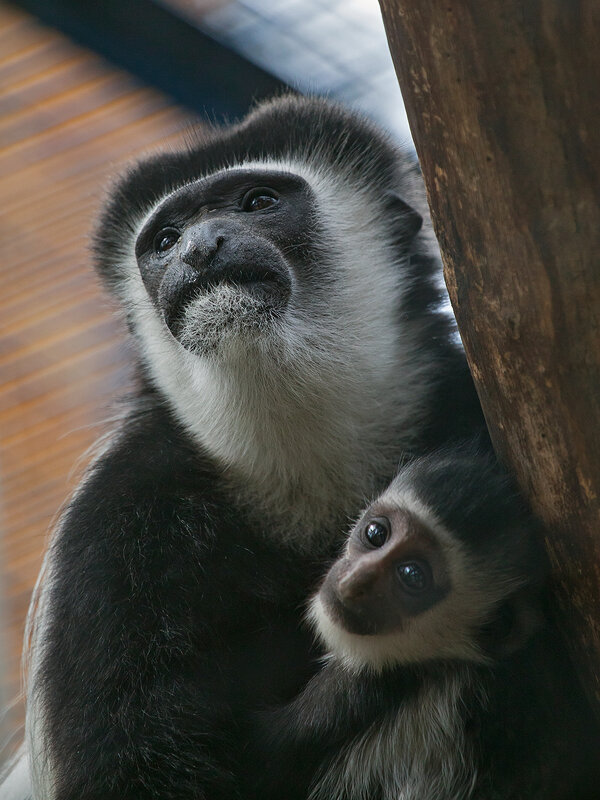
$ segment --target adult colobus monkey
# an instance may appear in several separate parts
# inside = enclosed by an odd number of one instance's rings
[[[252,739],[260,744],[248,763],[261,765],[251,781],[257,800],[558,800],[597,800],[600,787],[600,733],[556,632],[545,622],[545,559],[537,525],[510,486],[506,476],[490,456],[455,448],[418,459],[403,469],[381,496],[367,508],[350,535],[344,553],[333,563],[311,605],[310,615],[330,653],[325,666],[290,704],[262,714],[262,733]]]
[[[300,623],[302,606],[351,516],[391,481],[402,459],[484,427],[462,351],[454,342],[451,322],[439,312],[438,255],[427,216],[418,167],[369,123],[323,101],[287,97],[258,107],[243,123],[211,133],[180,151],[158,155],[135,166],[113,189],[94,240],[98,271],[125,311],[139,352],[140,387],[130,412],[89,471],[66,510],[51,543],[33,606],[26,725],[33,796],[38,800],[226,799],[240,796],[240,750],[257,707],[293,698],[312,670],[310,637]]]

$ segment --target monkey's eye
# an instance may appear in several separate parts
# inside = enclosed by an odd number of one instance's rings
[[[258,187],[252,189],[245,194],[241,202],[241,207],[243,211],[250,212],[259,211],[270,207],[278,203],[279,197],[275,191],[266,187]]]
[[[180,232],[173,228],[166,228],[159,231],[155,237],[153,245],[156,253],[164,253],[171,249],[176,244],[180,237]]]
[[[409,561],[401,564],[397,566],[397,573],[400,581],[404,589],[411,594],[418,594],[423,592],[430,588],[432,581],[432,575],[428,563],[417,561]]]
[[[387,540],[390,532],[389,521],[385,518],[378,518],[370,521],[367,525],[364,531],[364,536],[367,542],[372,546],[378,548],[383,546]]]

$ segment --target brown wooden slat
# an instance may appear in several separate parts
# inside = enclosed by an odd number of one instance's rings
[[[97,98],[104,106],[79,114],[67,123],[54,124],[46,131],[37,133],[18,143],[6,146],[0,153],[0,178],[18,173],[20,160],[43,174],[48,166],[45,162],[53,157],[62,159],[68,154],[69,158],[65,163],[70,172],[79,170],[79,164],[76,158],[78,149],[84,148],[89,141],[97,136],[111,132],[115,124],[123,126],[163,110],[167,103],[167,99],[149,90],[139,90],[106,101],[105,97]]]
[[[52,98],[59,94],[64,93],[87,82],[112,73],[103,63],[90,62],[84,53],[77,53],[51,68],[47,68],[42,74],[37,73],[27,79],[11,82],[10,88],[6,91],[0,99],[0,122],[6,121],[11,114],[24,113],[31,113],[31,107],[38,104],[52,102]]]
[[[77,119],[96,112],[99,104],[104,103],[108,97],[111,103],[120,97],[132,95],[133,81],[125,82],[120,76],[108,73],[96,77],[54,94],[43,100],[36,101],[36,115],[30,115],[28,107],[11,113],[5,113],[0,120],[0,146],[8,148],[13,144],[19,146],[27,136],[32,142],[37,135],[40,123],[45,124],[44,139],[52,127],[62,131],[62,120],[66,117]]]

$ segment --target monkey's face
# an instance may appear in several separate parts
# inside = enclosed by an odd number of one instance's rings
[[[430,382],[436,367],[415,356],[424,344],[423,320],[402,311],[413,299],[413,247],[419,252],[427,242],[415,242],[422,219],[387,184],[403,183],[390,160],[387,179],[360,181],[359,166],[370,176],[372,163],[357,145],[351,148],[349,161],[323,157],[329,142],[314,140],[310,125],[298,141],[295,130],[288,130],[274,155],[259,153],[261,138],[245,129],[230,158],[212,140],[191,150],[142,161],[117,189],[104,214],[95,241],[98,270],[122,305],[138,347],[146,378],[164,395],[182,423],[220,463],[232,468],[247,481],[249,474],[271,497],[273,480],[281,481],[296,497],[299,466],[311,459],[316,473],[326,474],[328,510],[349,501],[341,498],[361,495],[379,473],[389,474],[396,460],[398,435],[411,442],[429,413]],[[358,440],[357,433],[372,445],[369,454]],[[407,172],[407,192],[413,182]],[[268,132],[280,135],[269,123]]]
[[[159,391],[189,433],[245,486],[250,479],[272,498],[274,481],[286,488],[268,503],[273,511],[303,493],[298,476],[305,482],[310,473],[322,489],[321,519],[368,492],[393,470],[400,441],[410,448],[429,423],[431,387],[437,380],[437,358],[423,358],[437,323],[436,252],[428,230],[421,235],[422,188],[413,160],[398,150],[368,122],[322,100],[288,97],[264,104],[241,123],[221,129],[201,130],[183,149],[154,155],[134,165],[112,190],[93,240],[97,271],[120,304],[138,348],[143,377]]]
[[[281,317],[293,296],[306,293],[313,257],[308,235],[313,229],[313,198],[307,182],[295,174],[278,171],[240,168],[221,172],[183,187],[169,195],[147,219],[136,241],[136,258],[144,284],[152,301],[172,334],[184,347],[193,352],[205,352],[227,337],[253,336],[268,333]]]
[[[374,516],[367,514],[354,529],[349,539],[345,555],[335,563],[327,575],[320,592],[322,602],[329,616],[348,632],[361,635],[377,635],[403,631],[408,621],[438,604],[450,591],[451,585],[446,556],[432,532],[417,517],[402,509],[390,508],[387,516]]]
[[[445,659],[480,661],[508,653],[523,645],[539,623],[534,594],[529,594],[524,570],[529,554],[519,549],[521,538],[531,539],[531,533],[521,524],[499,530],[496,536],[487,536],[485,530],[469,524],[467,519],[477,517],[477,508],[494,499],[474,494],[466,474],[464,487],[460,482],[461,473],[455,463],[456,474],[448,473],[453,503],[458,504],[465,521],[460,536],[445,526],[434,512],[404,485],[402,472],[381,496],[368,508],[349,536],[343,555],[333,564],[310,607],[309,616],[329,650],[351,669],[372,668]],[[419,471],[427,479],[427,461],[403,471],[414,478]]]

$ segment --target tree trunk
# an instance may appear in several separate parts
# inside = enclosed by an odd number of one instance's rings
[[[436,233],[440,242],[451,299],[495,447],[514,471],[522,489],[547,527],[547,545],[554,569],[559,616],[590,695],[600,709],[600,6],[591,0],[380,0],[392,53],[424,175]]]

